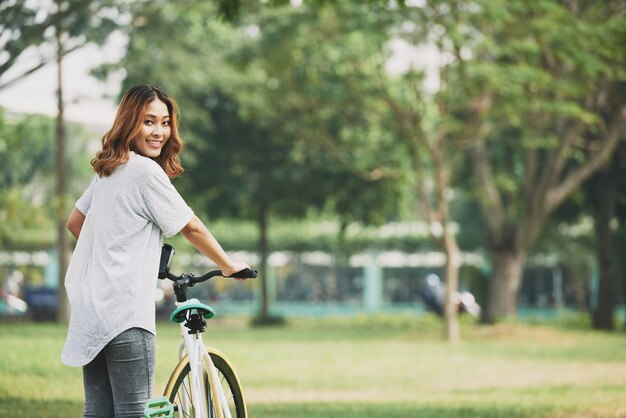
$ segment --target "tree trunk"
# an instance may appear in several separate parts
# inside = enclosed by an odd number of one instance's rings
[[[339,230],[337,236],[337,244],[335,254],[335,262],[326,279],[326,294],[331,301],[339,301],[341,297],[338,288],[338,282],[340,275],[342,269],[349,265],[348,255],[346,248],[346,233],[348,224],[347,221],[341,220]]]
[[[260,257],[260,274],[261,296],[261,303],[259,317],[262,320],[269,318],[269,286],[267,273],[268,271],[269,247],[268,240],[269,216],[269,204],[266,202],[262,202],[259,213],[259,231],[260,231],[258,248]]]
[[[595,214],[595,223],[597,239],[597,261],[599,268],[599,278],[598,297],[592,320],[594,329],[614,330],[615,326],[614,320],[616,277],[616,273],[611,230],[611,222],[615,214],[617,189],[617,162],[615,158],[610,167],[599,172],[597,186],[599,190]]]
[[[515,315],[517,303],[516,299],[521,282],[525,260],[525,253],[514,249],[515,248],[504,248],[492,249],[491,257],[492,263],[492,273],[488,288],[488,297],[482,320],[487,323],[493,323],[504,317]]]
[[[460,253],[455,238],[446,227],[446,230],[443,241],[443,245],[446,256],[445,272],[446,284],[446,299],[444,315],[445,315],[445,327],[446,339],[452,343],[456,343],[460,341],[460,328],[458,316],[458,305],[454,297],[458,291],[459,285],[459,267]]]
[[[445,275],[446,283],[446,297],[444,309],[445,325],[445,332],[447,340],[451,343],[456,343],[460,341],[460,328],[458,316],[459,301],[455,300],[459,286],[459,276],[460,254],[456,238],[450,229],[450,203],[447,194],[450,189],[452,175],[447,156],[444,137],[438,137],[438,141],[433,146],[428,148],[433,162],[434,172],[436,204],[436,213],[431,212],[431,222],[436,217],[441,222],[442,234],[440,243],[446,255]]]
[[[572,290],[578,312],[585,313],[589,312],[588,305],[589,297],[590,293],[589,284],[590,269],[588,267],[578,264],[573,265],[568,263],[560,265]]]
[[[68,264],[69,252],[69,245],[66,227],[65,199],[66,193],[65,129],[64,122],[64,106],[62,72],[63,45],[61,28],[57,25],[56,30],[58,80],[57,101],[58,111],[56,123],[56,210],[57,232],[58,262],[58,288],[57,292],[58,298],[58,322],[69,322],[69,304],[63,283]]]

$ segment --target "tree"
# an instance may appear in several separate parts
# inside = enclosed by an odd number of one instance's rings
[[[458,318],[458,308],[454,299],[459,287],[459,269],[461,261],[461,253],[457,239],[452,229],[452,216],[451,201],[459,163],[458,146],[449,132],[446,122],[445,114],[440,113],[436,106],[448,93],[444,86],[437,96],[424,95],[421,78],[410,72],[396,81],[395,95],[389,94],[386,99],[395,116],[398,137],[405,146],[416,177],[416,184],[415,188],[420,214],[430,225],[432,239],[443,251],[446,257],[445,266],[446,293],[444,311],[446,323],[446,337],[452,343],[460,341],[460,328]],[[426,110],[431,106],[431,111]]]
[[[28,49],[39,45],[44,42],[44,34],[48,28],[52,26],[51,20],[48,18],[41,20],[37,18],[37,9],[34,7],[29,7],[24,1],[14,0],[0,3],[0,48],[4,53],[0,59],[0,79],[17,62],[19,57]],[[42,57],[37,63],[32,65],[10,80],[0,83],[0,89],[7,87],[26,76],[36,71],[52,61],[50,57]]]
[[[597,238],[597,250],[596,254],[599,273],[599,280],[597,300],[592,315],[592,324],[595,329],[615,330],[614,314],[616,305],[619,267],[619,257],[617,253],[616,239],[613,224],[623,224],[623,220],[618,215],[620,200],[624,194],[624,159],[626,155],[626,144],[622,143],[618,150],[612,156],[608,165],[597,172],[591,180],[587,191],[590,202],[593,207],[595,226]]]
[[[624,184],[624,163],[626,144],[622,142],[610,159],[609,164],[597,172],[561,206],[556,210],[539,240],[539,251],[550,251],[557,256],[569,279],[575,293],[577,306],[581,312],[590,313],[593,327],[597,329],[614,330],[616,326],[614,316],[617,302],[620,297],[617,291],[620,286],[620,274],[623,278],[624,271],[619,252],[624,226],[626,194]],[[591,293],[591,286],[596,288],[597,292]],[[598,274],[591,274],[594,269]]]
[[[370,182],[368,188],[375,187],[374,178],[391,188],[408,186],[404,178],[408,172],[412,176],[421,217],[432,225],[433,239],[447,255],[446,276],[448,293],[446,303],[446,335],[451,342],[460,338],[456,307],[452,298],[458,287],[458,271],[460,252],[451,228],[450,199],[454,163],[450,160],[452,144],[435,106],[435,99],[423,92],[421,74],[414,72],[398,77],[391,77],[386,68],[389,52],[387,46],[394,28],[395,13],[382,8],[359,4],[337,4],[330,7],[279,10],[260,22],[261,42],[244,55],[260,62],[261,71],[276,87],[268,92],[271,99],[264,111],[276,115],[293,115],[285,123],[285,129],[311,146],[319,148],[337,162]]]
[[[57,230],[59,258],[59,282],[65,275],[69,261],[69,244],[66,227],[67,212],[66,207],[67,182],[66,175],[66,149],[63,84],[62,58],[69,52],[92,42],[99,44],[103,44],[113,30],[119,27],[113,10],[114,1],[102,0],[55,0],[50,16],[54,31],[54,42],[56,47],[57,85],[56,161],[56,192]],[[63,286],[59,286],[59,300],[58,317],[60,321],[65,322],[69,321],[69,307],[66,293]]]
[[[289,217],[304,216],[308,210],[316,205],[321,206],[323,201],[320,188],[310,181],[324,176],[323,167],[306,153],[296,158],[294,143],[290,138],[260,126],[253,120],[242,120],[237,103],[230,98],[216,92],[208,106],[205,99],[196,105],[206,110],[211,124],[194,126],[193,133],[206,139],[202,144],[191,142],[189,147],[196,163],[192,165],[188,177],[187,189],[209,216],[236,219],[251,219],[257,222],[259,233],[258,249],[261,261],[262,302],[258,320],[265,321],[270,320],[268,261],[270,252],[269,227],[272,218],[278,216]],[[216,167],[209,177],[204,167]]]
[[[55,29],[60,22],[65,22],[67,35],[66,44],[60,53],[62,57],[92,42],[102,44],[112,31],[120,27],[120,22],[124,21],[125,7],[123,3],[116,0],[72,0],[56,1],[52,4],[40,1],[28,2],[21,0],[7,0],[0,3],[0,50],[4,51],[0,59],[0,90],[8,87],[47,65],[57,61],[58,56],[50,46],[55,45]],[[10,70],[15,68],[17,63],[22,64],[18,72],[11,75],[10,79],[2,79]]]
[[[558,261],[558,268],[562,271],[564,280],[563,285],[570,289],[578,313],[589,313],[591,308],[591,280],[594,268],[597,263],[597,242],[595,234],[591,204],[588,191],[591,180],[573,194],[551,215],[531,253],[554,256]]]
[[[277,165],[281,170],[289,153],[284,151],[284,143],[274,141],[276,148],[267,143],[274,138],[252,124],[244,124],[238,116],[237,103],[220,87],[237,83],[237,72],[225,59],[241,41],[235,30],[228,25],[218,21],[214,5],[202,2],[192,2],[183,6],[160,1],[145,9],[142,4],[133,10],[133,24],[126,56],[122,63],[127,75],[124,81],[124,89],[139,83],[153,83],[163,87],[177,100],[185,113],[181,129],[190,151],[183,154],[183,161],[189,169],[187,175],[181,181],[182,190],[194,207],[201,208],[210,216],[252,217],[258,223],[260,234],[258,246],[261,258],[260,279],[262,300],[259,315],[264,321],[270,317],[269,295],[267,279],[267,260],[269,253],[268,228],[272,191],[261,186],[275,184],[270,173]],[[168,27],[171,31],[163,32],[161,27]],[[207,67],[213,70],[209,76],[206,71]],[[144,58],[146,51],[150,56]],[[206,42],[207,36],[212,42]],[[286,177],[279,173],[277,177]]]
[[[1,3],[0,8],[0,39],[5,53],[0,58],[0,79],[30,49],[39,46],[44,46],[36,55],[37,62],[7,81],[0,83],[0,89],[6,87],[36,71],[51,62],[55,62],[57,67],[57,104],[58,108],[56,130],[56,190],[57,244],[59,251],[59,278],[64,277],[68,262],[69,246],[65,225],[66,217],[66,186],[65,133],[62,60],[65,55],[90,43],[103,44],[113,30],[119,27],[118,21],[122,20],[123,8],[116,8],[117,2],[113,0],[56,0],[51,4],[39,4],[16,0]],[[59,285],[59,320],[68,321],[68,311],[67,300],[64,288]],[[48,53],[45,47],[52,48],[54,54]]]
[[[623,45],[625,39],[624,10],[620,2],[546,1],[529,3],[521,1],[475,2],[456,1],[427,3],[417,11],[431,21],[439,35],[438,45],[449,55],[446,70],[453,97],[445,105],[446,112],[457,121],[456,138],[466,144],[473,169],[475,188],[487,225],[493,272],[489,287],[489,296],[483,319],[488,322],[515,313],[516,299],[527,254],[551,214],[568,196],[605,163],[623,136],[626,105],[618,87],[625,79]]]
[[[364,181],[328,159],[326,155],[307,145],[286,128],[285,115],[265,112],[275,98],[267,84],[273,83],[261,75],[264,69],[257,56],[249,54],[250,48],[256,48],[255,19],[233,25],[217,20],[215,6],[204,2],[190,2],[184,6],[164,2],[153,4],[148,8],[138,7],[133,16],[135,28],[131,33],[127,56],[122,64],[127,73],[124,86],[147,82],[161,85],[179,101],[184,115],[182,130],[190,151],[182,155],[189,172],[180,180],[181,188],[195,208],[202,208],[209,217],[225,217],[254,220],[258,225],[262,299],[260,320],[268,319],[270,312],[267,283],[267,260],[271,246],[268,235],[269,225],[274,217],[302,217],[312,210],[330,209],[342,213],[346,219],[371,220],[380,216],[373,214],[378,207],[385,211],[394,206],[386,199],[379,199],[371,193],[346,195],[336,199],[337,185],[354,188]],[[359,212],[354,203],[366,198],[374,203],[373,207]],[[388,194],[388,184],[381,181],[380,193]],[[163,33],[161,27],[167,27],[171,30]]]

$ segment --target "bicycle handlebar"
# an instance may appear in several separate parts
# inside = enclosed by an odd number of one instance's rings
[[[212,270],[198,277],[190,273],[182,273],[180,276],[170,273],[170,267],[173,256],[175,252],[174,248],[168,244],[163,244],[158,275],[158,279],[171,279],[174,283],[174,290],[177,302],[183,302],[187,300],[186,291],[188,287],[192,287],[196,284],[206,281],[214,277],[219,276],[237,279],[257,278],[257,271],[250,268],[246,268],[229,276],[223,276],[222,270]]]
[[[206,281],[214,277],[218,277],[219,276],[227,278],[242,279],[247,279],[256,278],[258,274],[257,270],[247,268],[238,272],[237,272],[230,276],[223,276],[222,270],[213,270],[206,273],[202,275],[197,277],[190,273],[184,273],[179,276],[172,274],[174,273],[167,272],[167,277],[162,278],[167,278],[175,282],[179,282],[183,281],[187,286],[192,287],[196,284]]]

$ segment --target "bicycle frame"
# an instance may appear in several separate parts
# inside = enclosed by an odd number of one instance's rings
[[[177,406],[187,413],[193,409],[195,418],[232,418],[227,399],[215,366],[209,352],[228,364],[229,375],[224,378],[232,391],[233,377],[238,395],[235,405],[238,417],[243,411],[243,417],[247,415],[240,384],[233,369],[223,355],[216,350],[205,347],[201,334],[205,329],[206,325],[205,318],[209,319],[214,315],[214,311],[209,306],[202,304],[196,299],[187,299],[186,289],[216,276],[223,276],[222,270],[214,270],[197,277],[189,273],[184,273],[179,276],[173,274],[169,271],[172,258],[175,252],[173,246],[164,243],[162,250],[158,278],[163,279],[168,278],[173,281],[177,307],[170,317],[173,322],[179,323],[182,340],[179,352],[179,362],[166,387],[165,393],[175,397],[174,388],[181,389],[178,385],[182,385],[182,390],[191,395],[191,402],[185,396],[179,401],[183,404]],[[239,279],[257,278],[257,271],[248,267],[227,277]],[[188,364],[190,382],[176,380],[171,378],[183,374]],[[204,371],[208,379],[210,393],[205,390]]]
[[[189,359],[191,382],[191,390],[193,406],[196,412],[201,411],[197,418],[214,418],[205,415],[205,411],[209,411],[209,406],[205,397],[206,390],[203,377],[203,372],[206,371],[208,377],[210,389],[210,398],[215,406],[215,418],[232,418],[222,386],[217,375],[217,371],[203,342],[201,333],[190,335],[182,322],[180,326],[181,335],[183,339],[179,351],[179,361],[187,355]],[[185,306],[194,302],[192,299],[181,303],[176,302],[177,307]],[[190,410],[189,405],[180,405],[185,410]],[[183,399],[183,403],[189,402],[187,399]]]

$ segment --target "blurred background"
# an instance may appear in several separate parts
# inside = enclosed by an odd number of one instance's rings
[[[67,320],[67,310],[62,280],[74,242],[64,228],[67,214],[94,175],[90,163],[114,117],[121,93],[134,84],[157,84],[179,102],[182,117],[180,127],[186,146],[181,158],[187,171],[173,183],[227,251],[260,269],[260,280],[237,284],[218,280],[195,291],[221,312],[248,315],[260,323],[275,323],[291,316],[349,315],[381,312],[441,315],[448,340],[459,340],[459,312],[489,324],[511,317],[551,317],[569,311],[589,316],[592,328],[624,330],[626,218],[626,22],[624,1],[418,0],[392,1],[254,0],[184,1],[73,0],[5,0],[0,3],[0,312],[2,319]],[[202,272],[212,267],[182,239],[170,240],[177,250],[172,271]],[[160,282],[159,312],[168,315],[172,291]]]

